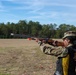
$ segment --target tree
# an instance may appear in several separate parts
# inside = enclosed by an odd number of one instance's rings
[[[37,22],[33,22],[32,20],[27,23],[27,21],[25,20],[19,20],[19,22],[17,23],[13,23],[7,22],[6,24],[2,23],[0,23],[0,38],[3,38],[1,37],[6,38],[8,37],[9,38],[11,33],[20,34],[24,34],[32,36],[34,36],[38,37],[36,36],[41,37],[45,37],[49,38],[47,37],[56,38],[62,38],[64,34],[64,32],[68,31],[68,30],[72,31],[70,30],[75,31],[76,31],[76,27],[74,25],[66,24],[60,24],[58,28],[57,29],[57,24],[51,24],[53,23],[49,24],[45,24],[41,25],[37,20]]]
[[[29,34],[33,36],[39,36],[40,31],[42,28],[41,24],[38,22],[29,21],[28,25],[29,27]]]
[[[7,38],[8,34],[8,30],[6,25],[3,23],[0,25],[1,36],[0,37]]]
[[[18,33],[21,34],[27,34],[28,33],[28,29],[27,22],[24,20],[20,20],[17,25],[18,26],[17,30],[18,28]]]

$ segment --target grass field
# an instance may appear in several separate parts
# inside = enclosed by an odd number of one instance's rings
[[[52,56],[43,54],[40,49],[38,44],[36,44],[38,43],[34,41],[30,41],[23,39],[0,39],[0,75],[53,75],[53,74],[55,70],[55,64],[56,58]]]

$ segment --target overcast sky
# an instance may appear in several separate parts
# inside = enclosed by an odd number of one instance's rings
[[[63,24],[63,23],[67,24],[76,25],[76,0],[0,0],[0,23],[5,22],[3,23],[12,22],[16,23],[20,20],[24,20],[28,21],[32,20],[33,21],[37,21],[41,23],[42,24],[46,24],[55,23],[59,25],[59,24]]]

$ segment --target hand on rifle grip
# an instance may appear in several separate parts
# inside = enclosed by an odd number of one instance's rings
[[[40,40],[37,38],[35,38],[35,41],[38,42]]]
[[[47,41],[46,40],[42,40],[42,43],[46,43]]]
[[[53,46],[57,46],[58,41],[54,40],[52,44]]]

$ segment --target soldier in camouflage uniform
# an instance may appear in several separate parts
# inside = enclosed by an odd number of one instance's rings
[[[43,42],[41,42],[39,41],[41,51],[46,54],[56,56],[58,59],[56,63],[56,70],[54,74],[55,75],[76,75],[75,69],[76,63],[76,32],[71,31],[67,31],[69,32],[64,33],[63,42],[65,47],[64,48],[60,47],[54,47],[50,45],[50,46],[46,44]]]

